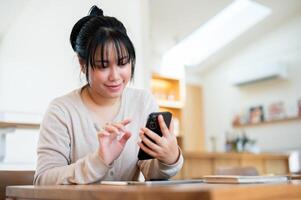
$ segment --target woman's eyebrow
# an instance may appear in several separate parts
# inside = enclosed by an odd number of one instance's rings
[[[130,57],[128,56],[121,56],[117,59],[121,60],[122,59],[126,59]]]
[[[95,63],[99,63],[110,62],[108,60],[95,60]]]

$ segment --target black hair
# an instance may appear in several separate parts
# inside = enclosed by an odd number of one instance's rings
[[[94,5],[91,8],[88,15],[80,19],[74,26],[71,32],[70,38],[70,42],[73,49],[78,55],[80,58],[84,59],[86,64],[84,68],[88,85],[89,83],[89,78],[88,69],[90,65],[93,70],[98,67],[96,67],[94,60],[95,53],[97,48],[100,47],[101,51],[101,66],[105,66],[104,59],[104,51],[107,51],[109,43],[114,45],[116,53],[118,65],[129,63],[131,63],[131,79],[133,78],[134,74],[136,56],[134,47],[130,39],[127,34],[126,28],[124,26],[119,20],[114,17],[106,16],[103,15],[103,11]]]

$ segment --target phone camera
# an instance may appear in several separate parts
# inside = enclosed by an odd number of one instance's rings
[[[156,117],[152,118],[149,125],[150,127],[150,129],[156,129],[156,118],[154,118]]]

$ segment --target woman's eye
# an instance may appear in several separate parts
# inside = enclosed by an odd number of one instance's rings
[[[104,69],[108,67],[108,64],[106,63],[98,63],[100,64],[96,64],[95,67],[99,69]]]
[[[122,62],[118,65],[123,66],[127,64],[128,63],[124,62]]]
[[[129,60],[126,58],[122,58],[121,60],[120,58],[118,65],[123,66],[129,63]]]

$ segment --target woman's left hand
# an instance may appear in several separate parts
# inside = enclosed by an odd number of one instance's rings
[[[140,136],[141,140],[138,144],[142,150],[146,152],[148,154],[164,163],[170,165],[176,163],[179,157],[180,152],[178,146],[176,137],[173,132],[173,120],[171,121],[170,128],[167,127],[165,123],[162,115],[159,115],[158,118],[159,123],[162,134],[162,137],[161,137],[149,129],[147,128],[141,128],[140,131]],[[153,141],[149,140],[152,139]]]

